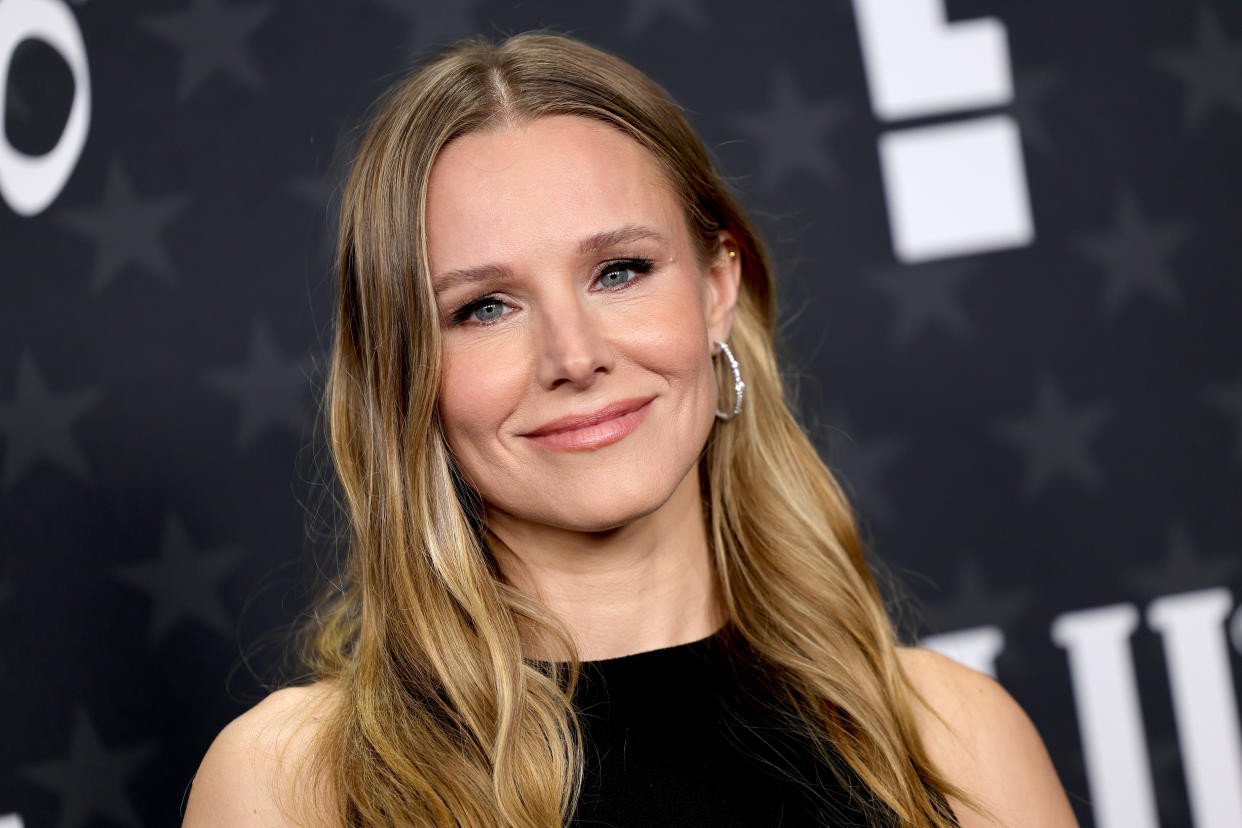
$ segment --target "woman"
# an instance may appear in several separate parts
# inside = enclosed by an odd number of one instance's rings
[[[392,87],[372,117],[345,188],[340,219],[337,333],[327,396],[332,450],[353,532],[345,571],[312,616],[306,653],[313,684],[279,690],[229,725],[211,745],[194,781],[185,825],[415,825],[708,824],[1074,825],[1074,819],[1039,736],[1013,700],[993,681],[928,652],[899,647],[873,581],[847,500],[791,414],[774,353],[773,277],[761,242],[676,104],[654,83],[620,59],[565,36],[530,32],[494,45],[478,39],[456,44]]]

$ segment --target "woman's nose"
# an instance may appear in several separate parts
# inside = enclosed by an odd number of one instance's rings
[[[613,356],[601,323],[588,297],[576,296],[563,298],[544,305],[543,311],[539,316],[539,341],[538,380],[543,387],[550,389],[566,383],[583,388],[590,387],[600,375],[610,372],[613,367]]]

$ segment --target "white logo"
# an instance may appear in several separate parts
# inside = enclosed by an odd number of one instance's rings
[[[17,46],[26,39],[42,40],[56,50],[69,66],[74,80],[74,95],[66,125],[56,147],[42,156],[30,156],[14,148],[0,129],[0,195],[17,214],[33,217],[46,209],[62,191],[80,157],[89,129],[91,99],[89,69],[84,43],[75,16],[61,0],[0,0],[0,116],[6,111],[9,66]]]
[[[894,251],[900,261],[907,263],[1028,245],[1034,233],[1018,129],[1009,116],[995,115],[946,124],[889,131],[880,137],[879,152]],[[872,106],[876,116],[886,121],[1010,103],[1013,94],[1005,28],[997,19],[983,19],[946,24],[943,0],[853,0]]]

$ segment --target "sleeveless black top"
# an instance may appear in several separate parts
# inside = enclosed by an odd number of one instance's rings
[[[755,686],[738,660],[728,658],[722,643],[728,627],[697,641],[619,657],[585,662],[573,699],[583,729],[585,761],[583,790],[571,825],[583,828],[623,828],[763,826],[891,826],[897,822],[883,819],[884,808],[865,808],[861,801],[871,801],[864,786],[841,761],[837,774],[755,702]]]

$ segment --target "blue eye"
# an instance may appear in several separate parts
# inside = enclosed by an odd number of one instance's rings
[[[489,322],[499,318],[503,313],[503,305],[499,300],[489,299],[481,302],[475,305],[470,314],[471,318],[481,322]]]
[[[459,325],[471,321],[486,325],[493,323],[504,315],[505,305],[503,301],[495,297],[483,297],[465,305],[452,314],[451,320],[454,325]]]
[[[624,289],[654,269],[654,261],[650,259],[636,258],[613,261],[606,264],[595,281],[607,290],[619,290]],[[450,319],[452,325],[474,324],[486,326],[495,323],[507,314],[505,301],[496,296],[484,296],[467,303],[451,314]]]
[[[611,263],[601,273],[597,280],[604,288],[614,288],[627,285],[639,277],[651,271],[653,266],[652,259],[631,259]],[[625,278],[627,273],[631,274],[629,278]]]

